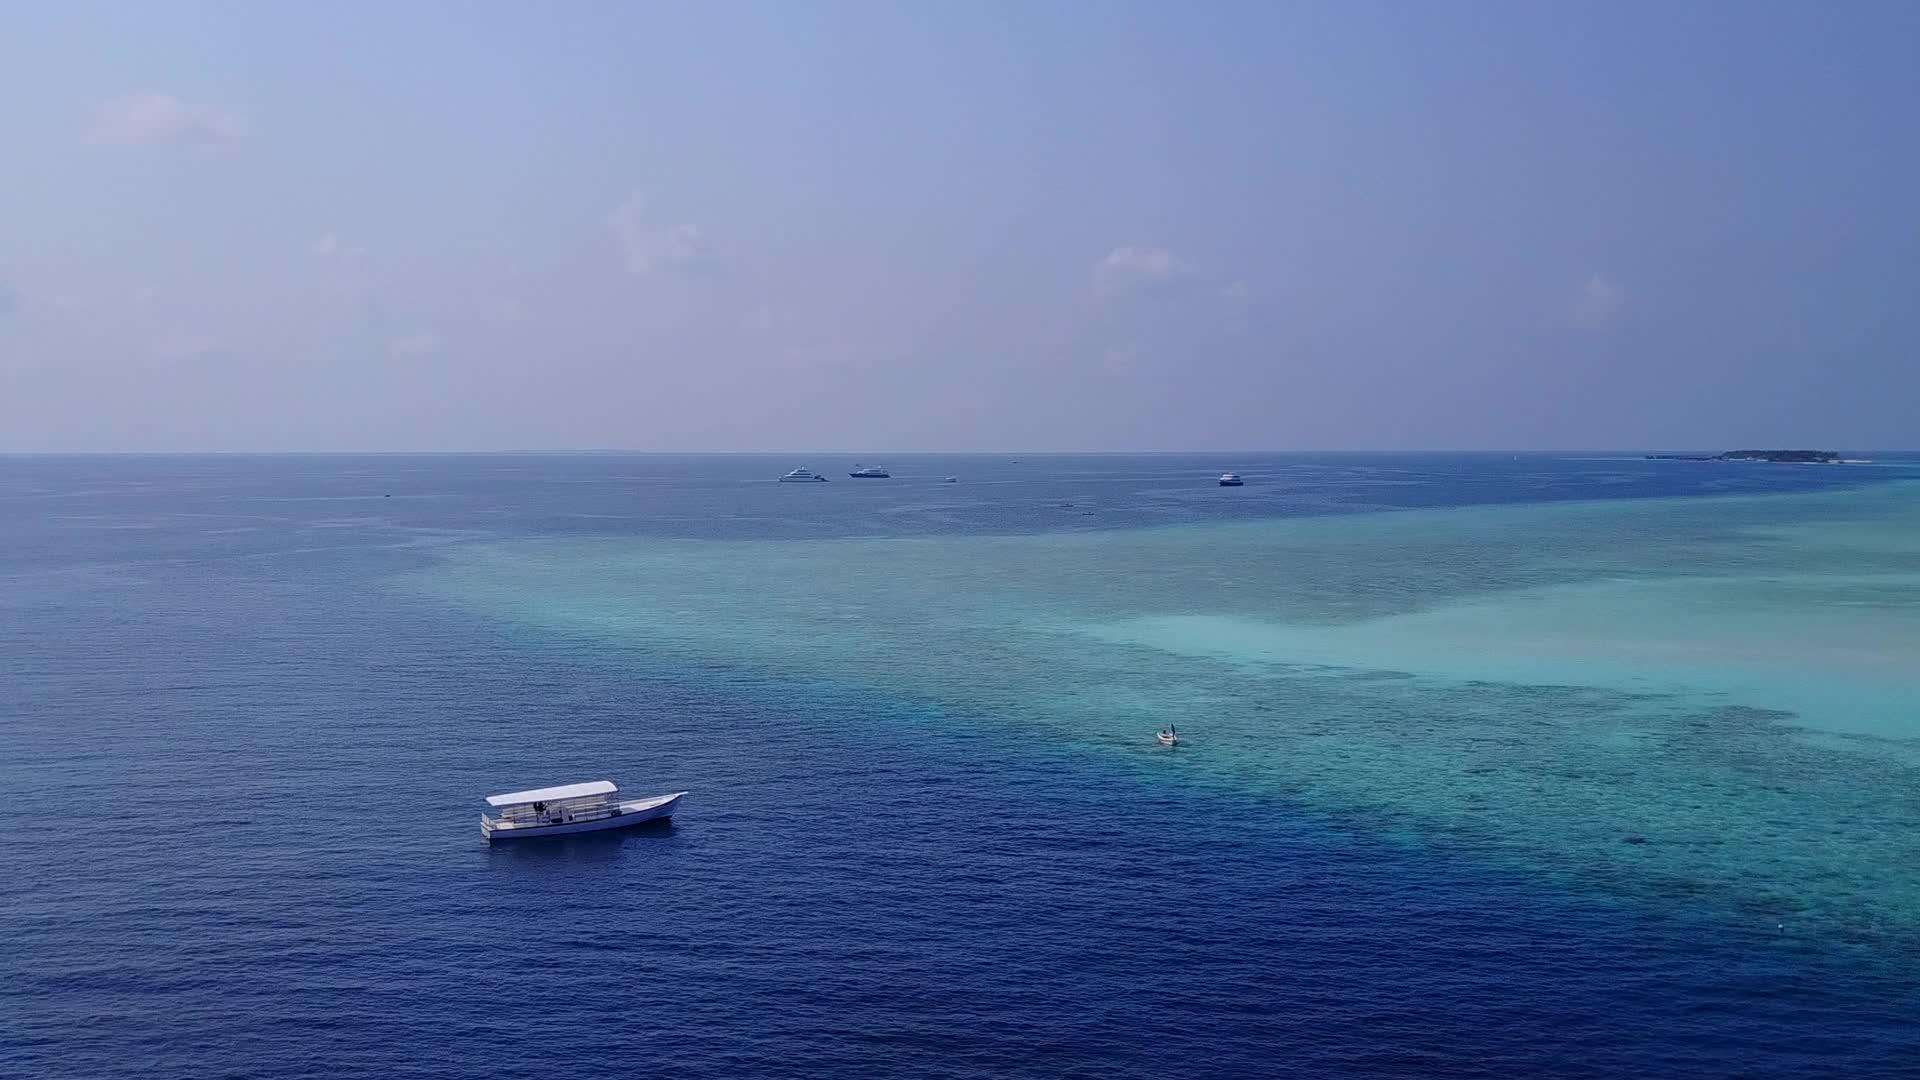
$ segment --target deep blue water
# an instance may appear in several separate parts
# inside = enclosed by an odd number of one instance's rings
[[[488,622],[392,584],[452,542],[564,533],[776,538],[1095,528],[1411,506],[1791,490],[1876,481],[1887,471],[1553,457],[1374,455],[894,459],[895,482],[779,487],[764,481],[797,463],[841,474],[849,460],[586,456],[0,458],[0,895],[0,1077],[1039,1076],[1913,1076],[1920,1061],[1920,993],[1911,967],[1863,960],[1856,952],[1549,884],[1243,792],[1171,785],[1046,746],[1010,742],[934,703],[884,699],[842,671],[803,682],[737,668],[673,669],[631,649]],[[486,849],[477,836],[480,794],[603,774],[636,791],[693,790],[679,820],[623,835]],[[1222,493],[1207,478],[1232,467],[1250,487]]]

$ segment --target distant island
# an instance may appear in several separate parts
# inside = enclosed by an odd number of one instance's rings
[[[1714,455],[1646,454],[1647,459],[1663,460],[1716,461],[1758,461],[1778,463],[1814,463],[1829,464],[1844,463],[1844,459],[1836,452],[1816,450],[1736,450]]]

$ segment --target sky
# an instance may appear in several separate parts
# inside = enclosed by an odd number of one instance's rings
[[[0,450],[1025,450],[1916,447],[1920,436],[1920,5],[1908,3],[832,3],[87,4],[20,1],[0,18]]]

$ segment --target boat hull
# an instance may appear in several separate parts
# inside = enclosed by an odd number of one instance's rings
[[[490,843],[569,835],[626,828],[671,817],[686,792],[620,802],[620,813],[590,820],[536,825],[507,825],[481,815],[481,829],[483,838]]]

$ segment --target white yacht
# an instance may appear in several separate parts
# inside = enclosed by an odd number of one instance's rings
[[[481,833],[488,842],[571,834],[620,828],[671,817],[686,791],[635,800],[621,800],[614,782],[603,780],[489,796],[485,802],[499,813],[481,815]]]
[[[872,466],[870,467],[858,467],[848,475],[853,478],[889,478],[890,474],[883,466]]]
[[[1244,482],[1240,474],[1232,472],[1228,472],[1221,475],[1217,484],[1222,487],[1233,486],[1243,486]]]
[[[779,482],[824,482],[828,479],[822,475],[815,474],[805,468],[797,468],[778,478]]]

